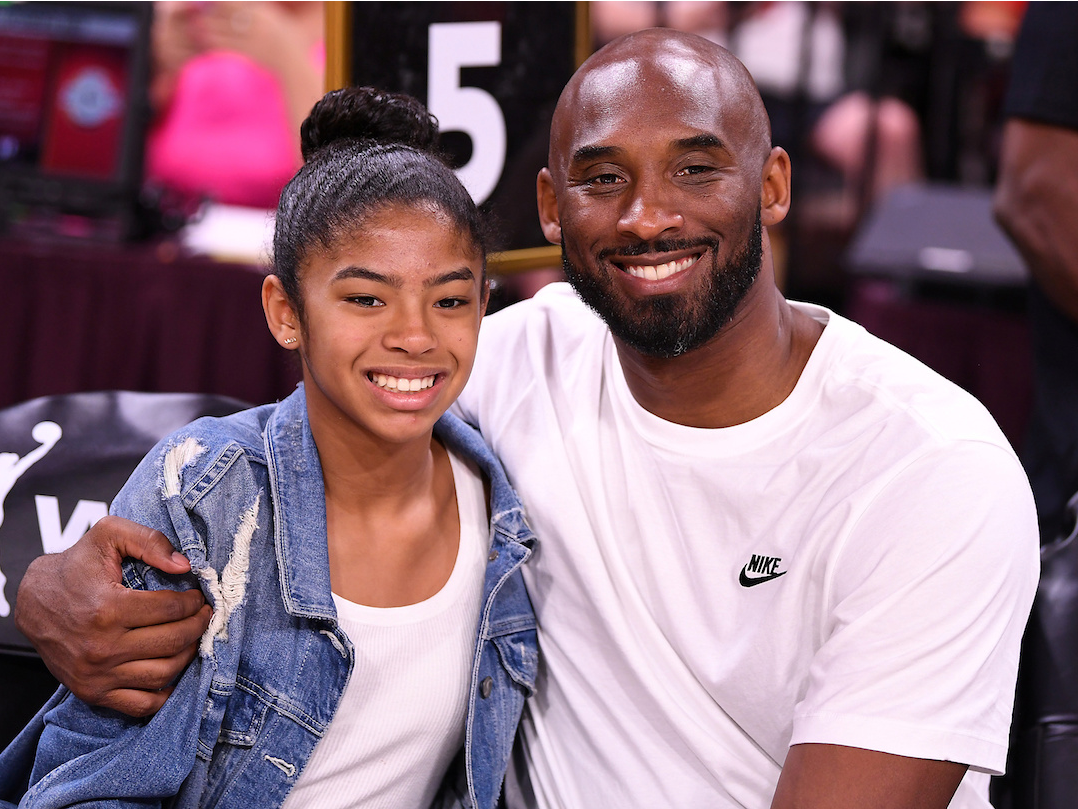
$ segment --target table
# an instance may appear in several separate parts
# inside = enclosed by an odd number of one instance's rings
[[[261,308],[260,287],[265,270],[251,265],[218,262],[187,254],[173,241],[133,244],[94,243],[70,239],[0,239],[0,283],[4,314],[0,321],[0,407],[43,395],[100,390],[216,393],[257,405],[289,395],[300,376],[296,357],[276,344],[270,335]]]

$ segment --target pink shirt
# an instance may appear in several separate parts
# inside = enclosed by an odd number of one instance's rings
[[[274,74],[245,56],[233,52],[215,51],[195,56],[182,67],[171,104],[155,123],[148,135],[146,158],[146,177],[188,194],[207,197],[222,203],[275,209],[282,188],[299,167],[298,133],[291,133],[285,98]]]

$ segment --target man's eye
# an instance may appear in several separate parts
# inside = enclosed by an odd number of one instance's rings
[[[703,165],[692,165],[679,170],[678,174],[683,175],[700,175],[712,171],[712,167]]]
[[[593,185],[612,185],[620,182],[620,178],[618,175],[611,173],[604,173],[591,178],[590,178],[589,183]]]
[[[371,308],[379,306],[384,306],[384,303],[375,297],[367,295],[359,295],[355,296],[349,296],[346,300],[364,308]]]

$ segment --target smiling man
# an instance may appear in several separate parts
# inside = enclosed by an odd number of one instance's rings
[[[546,238],[560,244],[571,287],[548,287],[530,301],[488,318],[481,333],[480,362],[458,405],[502,457],[530,512],[542,546],[524,574],[539,618],[543,668],[524,720],[510,805],[552,807],[947,807],[987,807],[988,774],[1004,767],[1019,642],[1037,579],[1036,523],[1027,481],[999,429],[976,401],[909,357],[824,308],[787,302],[777,288],[765,228],[782,221],[790,204],[790,162],[784,150],[772,147],[766,114],[749,74],[728,52],[694,36],[653,29],[616,41],[587,61],[565,89],[554,116],[548,167],[538,177],[539,212]]]
[[[527,506],[541,545],[524,573],[540,624],[542,669],[521,729],[508,804],[556,809],[651,807],[987,808],[987,776],[1004,765],[1020,638],[1037,579],[1036,519],[1027,481],[1013,452],[983,406],[920,364],[825,308],[786,301],[776,287],[766,228],[783,220],[790,203],[790,160],[772,145],[766,113],[749,75],[730,54],[701,37],[652,29],[617,40],[590,58],[569,83],[554,114],[548,167],[537,178],[540,217],[547,239],[562,246],[571,287],[559,284],[485,320],[474,373],[457,406],[495,448]],[[168,566],[167,549],[112,522],[63,555],[38,560],[25,580],[20,619],[57,671],[85,694],[111,705],[147,711],[161,698],[146,691],[167,682],[205,616],[147,629],[164,605],[131,619],[132,603],[101,571],[116,553],[137,552]],[[86,662],[92,646],[110,648],[105,660]],[[62,584],[84,565],[78,587]],[[199,605],[176,605],[173,613],[193,614]],[[175,654],[171,662],[128,661]]]

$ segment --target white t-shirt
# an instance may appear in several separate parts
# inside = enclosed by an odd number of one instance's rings
[[[443,588],[429,599],[405,607],[379,608],[356,604],[333,593],[339,622],[355,648],[355,665],[334,718],[285,802],[283,808],[314,807],[321,809],[413,809],[430,805],[451,761],[464,742],[466,711],[490,536],[483,480],[477,468],[450,452],[460,523],[460,541],[454,569]]]
[[[1038,579],[1037,532],[1033,499],[1019,462],[990,416],[973,398],[906,355],[824,308],[795,304],[826,327],[792,395],[751,423],[709,431],[668,423],[643,410],[629,393],[610,333],[565,285],[553,285],[528,301],[485,319],[476,369],[458,406],[498,453],[526,506],[540,543],[524,574],[539,621],[542,660],[537,695],[530,700],[523,725],[524,755],[536,805],[547,808],[769,806],[789,745],[804,742],[833,743],[972,765],[951,807],[987,807],[987,775],[1004,766],[1020,638]]]

